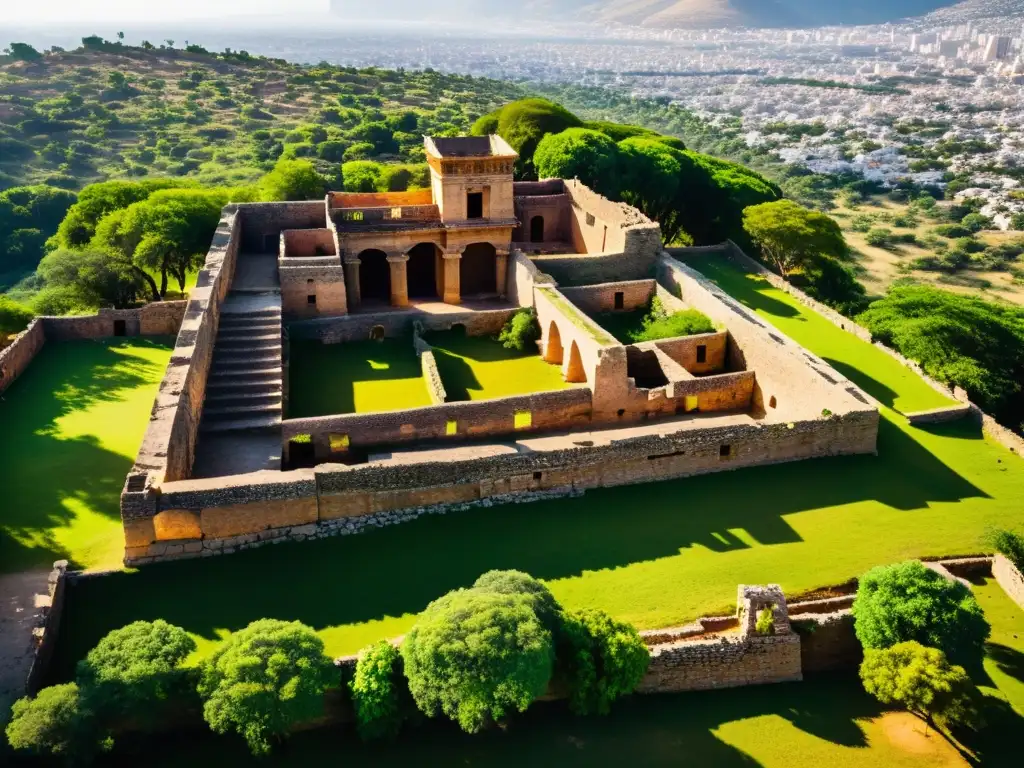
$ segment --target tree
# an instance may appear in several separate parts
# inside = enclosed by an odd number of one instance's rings
[[[942,650],[951,661],[972,668],[980,666],[984,653],[984,644],[989,635],[990,629],[981,609],[968,588],[959,582],[949,580],[917,561],[906,562],[873,568],[861,577],[852,610],[857,638],[865,649],[884,649],[903,642],[913,641]]]
[[[706,315],[695,309],[687,309],[668,314],[656,307],[643,319],[642,330],[631,333],[631,340],[635,342],[652,341],[660,339],[680,337],[713,332],[715,328],[714,324]]]
[[[327,191],[326,180],[316,170],[312,162],[301,160],[280,159],[270,172],[263,177],[259,184],[259,198],[264,201],[312,200],[323,198]]]
[[[131,263],[120,255],[93,248],[82,250],[57,249],[44,257],[37,268],[37,273],[43,282],[44,289],[35,299],[35,309],[42,314],[61,314],[76,310],[92,311],[101,306],[124,308],[131,306],[144,291],[143,282],[138,270],[133,268]],[[54,302],[56,298],[58,303],[40,304],[41,300]],[[60,291],[57,297],[49,291]]]
[[[458,722],[466,732],[478,732],[492,722],[498,722],[514,711],[522,712],[545,691],[553,670],[554,650],[551,632],[540,622],[530,595],[499,593],[476,588],[456,590],[429,604],[403,642],[401,650],[411,693],[419,709],[429,716],[443,714]]]
[[[559,664],[568,683],[570,708],[578,714],[607,714],[613,701],[632,692],[644,677],[650,662],[650,655],[640,635],[632,625],[617,621],[599,609],[567,612],[559,639]]]
[[[897,704],[925,720],[928,725],[933,725],[936,720],[946,725],[972,725],[977,722],[976,689],[963,667],[950,664],[942,650],[923,646],[915,641],[906,641],[884,649],[867,649],[860,670],[860,676],[866,691],[884,704]]]
[[[785,278],[791,270],[806,263],[811,258],[823,255],[841,259],[847,252],[845,240],[837,223],[826,215],[803,207],[786,199],[750,206],[743,210],[744,229],[765,255]]]
[[[510,349],[522,352],[527,352],[541,338],[541,330],[533,307],[519,309],[505,325],[499,335],[498,339],[506,349]]]
[[[803,266],[802,287],[807,294],[849,317],[853,317],[865,308],[866,300],[866,289],[856,278],[852,269],[836,259],[826,256],[809,259]]]
[[[76,761],[85,762],[99,750],[109,748],[112,742],[99,736],[94,715],[85,705],[77,684],[67,683],[42,689],[34,698],[22,698],[14,703],[11,710],[11,719],[6,728],[6,734],[9,744],[16,750],[25,750],[37,755],[52,755],[64,758],[69,762]]]
[[[333,662],[325,655],[323,642],[312,629],[300,623],[262,619],[229,636],[202,665],[198,691],[204,702],[204,717],[212,729],[221,735],[234,730],[244,738],[254,755],[269,754],[272,740],[282,739],[295,724],[322,714],[324,690],[335,680]]]
[[[533,160],[538,178],[558,178],[569,179],[576,178],[589,187],[611,197],[618,195],[619,153],[616,143],[604,133],[583,128],[569,128],[563,132],[544,136],[538,144]]]
[[[341,168],[344,181],[344,188],[346,192],[359,192],[364,193],[376,191],[379,183],[383,166],[379,163],[372,161],[358,160],[344,163]]]
[[[545,135],[559,132],[572,127],[582,127],[582,121],[562,106],[543,98],[528,98],[511,102],[492,113],[477,120],[471,128],[472,135],[484,135],[496,133],[502,136],[519,155],[515,167],[516,179],[536,179],[536,173],[533,163],[533,156],[538,144]]]
[[[356,718],[357,728],[361,737],[366,740],[395,737],[414,707],[402,669],[402,659],[399,650],[388,641],[381,641],[362,650],[357,661],[355,675],[349,686],[352,695]]]
[[[964,216],[960,223],[964,227],[974,234],[986,229],[990,229],[993,225],[990,218],[979,213],[971,213]]]
[[[1017,532],[1005,529],[995,529],[988,534],[988,542],[994,550],[1009,559],[1017,569],[1024,572],[1024,536]],[[2,323],[2,297],[0,297],[0,323]]]
[[[34,314],[29,308],[19,304],[5,295],[0,295],[0,339],[6,335],[19,333],[25,329],[33,318]]]
[[[11,42],[5,53],[16,60],[30,62],[37,61],[43,58],[43,54],[29,44],[21,42]]]
[[[527,573],[515,570],[492,570],[481,575],[473,584],[474,589],[498,594],[524,597],[530,604],[543,625],[553,633],[561,623],[561,608],[546,585]]]
[[[107,634],[78,664],[76,678],[92,708],[106,716],[126,717],[152,715],[154,707],[179,690],[183,681],[180,666],[196,646],[195,641],[181,628],[159,619],[153,622],[137,621]]]
[[[687,158],[680,152],[650,138],[637,137],[620,141],[621,198],[661,225],[664,242],[671,244],[684,232],[685,214],[681,207],[680,193],[683,164],[690,164]]]

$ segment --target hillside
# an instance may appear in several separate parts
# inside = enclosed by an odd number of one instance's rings
[[[441,18],[464,18],[469,13],[475,17],[506,18],[513,16],[520,22],[555,20],[622,24],[666,28],[740,26],[771,27],[804,27],[841,24],[859,24],[880,23],[923,14],[954,4],[958,0],[868,0],[858,3],[825,3],[814,0],[527,0],[514,8],[498,0],[445,0],[427,5],[410,0],[384,0],[371,4],[350,0],[331,0],[335,15],[357,19],[400,19],[429,21]]]

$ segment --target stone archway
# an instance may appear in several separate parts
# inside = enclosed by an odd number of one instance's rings
[[[367,249],[359,253],[358,258],[360,263],[359,276],[360,295],[362,302],[380,300],[391,302],[390,268],[386,252],[376,249]]]
[[[463,252],[460,261],[460,293],[463,298],[470,296],[482,294],[497,294],[496,281],[496,248],[489,243],[474,243],[467,246]]]
[[[561,343],[560,334],[556,323],[553,320],[549,325],[544,351],[544,355],[543,359],[547,362],[552,364],[561,365],[563,361],[563,348]]]
[[[439,299],[437,263],[440,259],[440,250],[434,243],[424,242],[418,244],[408,251],[409,259],[406,266],[407,276],[408,296],[412,299]]]
[[[585,383],[587,380],[580,353],[575,339],[572,343],[569,356],[568,364],[565,370],[565,381],[571,383]]]
[[[535,243],[539,243],[544,241],[544,217],[540,215],[534,215],[530,221],[530,242]]]

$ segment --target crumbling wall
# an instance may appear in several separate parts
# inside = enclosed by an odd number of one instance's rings
[[[327,227],[326,202],[322,199],[314,201],[299,201],[264,203],[239,203],[236,208],[242,220],[240,250],[255,253],[278,253],[280,236],[282,230],[322,229]]]
[[[726,330],[644,343],[654,345],[691,374],[700,375],[722,372],[727,369],[727,351],[729,343],[729,334]],[[704,346],[704,362],[698,362],[698,349]]]
[[[589,286],[560,288],[561,292],[583,311],[591,315],[598,313],[616,311],[633,311],[646,307],[654,294],[656,283],[655,279],[645,279],[601,284]],[[616,306],[616,298],[621,294],[621,306]]]
[[[1013,564],[1010,560],[1001,554],[996,554],[992,567],[992,575],[1011,599],[1020,607],[1024,609],[1024,576]]]
[[[305,229],[285,230],[281,231],[281,249],[280,256],[284,258],[332,256],[337,255],[335,248],[334,233],[329,227],[315,229]]]
[[[506,296],[509,301],[522,307],[532,307],[534,303],[533,296],[535,285],[553,284],[549,276],[543,274],[531,260],[520,250],[515,250],[510,253],[507,275]]]
[[[791,624],[801,639],[801,661],[804,672],[820,672],[856,668],[863,658],[863,650],[855,634],[853,616],[849,609],[845,609],[830,613],[805,613],[791,618]]]
[[[413,308],[368,314],[358,314],[293,322],[288,325],[289,336],[293,339],[316,339],[328,344],[371,339],[371,331],[380,327],[385,338],[397,338],[411,335],[414,324],[421,323],[424,332],[448,330],[457,325],[465,327],[468,336],[497,335],[517,310],[513,308],[477,311],[463,311],[455,310],[443,313],[429,313]]]
[[[19,334],[11,344],[0,351],[0,393],[2,393],[21,375],[45,344],[46,340],[43,322],[38,318],[30,322],[26,330]]]

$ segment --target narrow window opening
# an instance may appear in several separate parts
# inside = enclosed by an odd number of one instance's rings
[[[317,301],[316,296],[315,294],[311,294],[307,296],[307,304],[310,305],[316,305]]]
[[[385,330],[384,326],[380,325],[376,325],[371,328],[370,333],[370,339],[376,341],[383,341],[385,337]]]
[[[483,192],[471,192],[467,194],[467,219],[476,219],[483,218]]]
[[[543,472],[541,471],[535,471],[533,474],[533,479],[536,481],[541,481],[543,478]]]
[[[315,283],[314,279],[310,278],[308,279],[307,280],[307,285],[312,285]]]
[[[707,359],[707,349],[706,345],[698,345],[696,351],[696,357],[697,363],[706,363]]]
[[[622,310],[624,307],[624,292],[620,291],[614,293],[614,310]]]
[[[774,395],[770,397],[769,403],[769,407],[773,409],[777,408],[777,400],[775,396]]]
[[[622,418],[625,414],[625,409],[619,409],[617,412],[618,417]]]
[[[126,336],[127,332],[126,327],[126,320],[114,320],[114,335],[120,337]]]
[[[731,456],[731,445],[720,445],[720,458],[727,458]]]
[[[585,219],[587,226],[594,226],[596,222],[596,219],[594,215],[590,213],[587,213]]]

